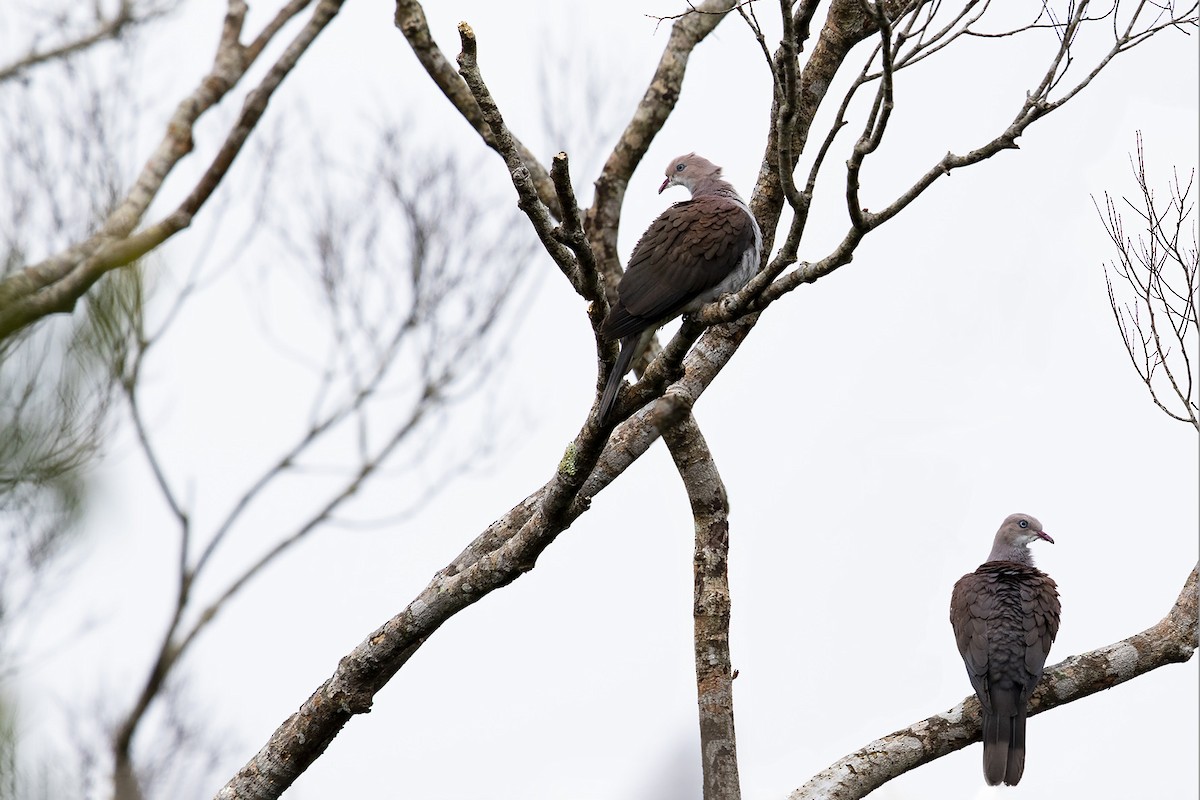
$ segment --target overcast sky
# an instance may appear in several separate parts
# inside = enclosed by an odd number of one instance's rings
[[[1157,410],[1129,364],[1108,310],[1102,264],[1113,256],[1091,198],[1135,191],[1127,157],[1142,130],[1152,179],[1163,191],[1172,168],[1192,169],[1198,143],[1196,38],[1172,33],[1122,56],[1088,90],[1021,138],[1021,148],[951,175],[864,242],[851,265],[773,305],[695,409],[731,497],[732,650],[743,796],[777,799],[866,742],[958,704],[970,691],[946,616],[952,584],[984,560],[999,521],[1016,510],[1037,515],[1057,543],[1034,545],[1035,559],[1059,583],[1064,617],[1049,663],[1139,633],[1166,614],[1198,556],[1196,433]],[[534,571],[454,618],[431,639],[285,796],[299,800],[340,797],[679,800],[700,796],[692,647],[692,526],[685,495],[664,447],[657,443],[542,555]],[[339,658],[400,609],[483,528],[548,479],[593,402],[596,361],[584,308],[546,257],[528,264],[528,307],[487,405],[499,417],[498,451],[444,490],[416,519],[377,531],[326,530],[285,558],[229,607],[185,660],[186,693],[225,740],[226,754],[202,794],[212,794],[333,671]],[[71,581],[30,646],[45,663],[23,683],[27,734],[46,743],[62,738],[67,711],[103,696],[106,709],[128,705],[170,604],[174,540],[169,519],[126,430],[95,480],[96,502]],[[669,31],[645,16],[646,3],[441,2],[425,8],[437,41],[457,54],[456,22],[469,20],[479,39],[479,63],[512,129],[542,157],[603,138],[575,164],[583,204],[597,165],[645,88]],[[152,365],[151,410],[175,478],[210,521],[225,507],[241,472],[279,456],[277,413],[305,391],[289,367],[243,337],[257,330],[253,306],[277,302],[249,278],[283,256],[258,249],[196,300]],[[1197,796],[1197,661],[1193,659],[1031,719],[1022,800]],[[270,113],[305,108],[325,146],[361,139],[368,120],[403,111],[415,139],[450,145],[481,172],[463,191],[491,192],[515,204],[501,160],[487,155],[419,68],[384,3],[351,3],[301,63]],[[1051,35],[975,43],[899,75],[889,137],[863,173],[864,205],[879,208],[950,150],[961,154],[993,137],[1013,116],[1055,44]],[[693,150],[716,162],[745,197],[750,194],[765,144],[771,85],[760,50],[741,20],[730,16],[694,53],[677,107],[630,184],[621,222],[622,258],[654,216],[685,191],[655,192],[671,157]],[[175,54],[170,78],[150,71],[142,90],[158,99],[144,131],[152,142],[177,95],[202,73],[220,22],[210,10],[172,21],[165,31],[193,30],[190,48],[154,46],[146,63]],[[989,798],[977,744],[889,783],[874,798]],[[846,231],[839,167],[852,139],[840,138],[800,258],[818,260]],[[591,106],[559,82],[551,110],[573,141],[548,140],[538,70],[561,59],[598,74],[604,102]],[[282,492],[243,541],[248,554],[272,541],[293,497]],[[207,243],[198,231],[180,235],[161,268],[185,264]],[[384,483],[357,507],[363,518],[395,511],[395,492]],[[71,643],[60,639],[88,619],[96,625]],[[684,4],[659,2],[648,10],[675,14]],[[305,319],[271,315],[301,331]],[[310,165],[287,164],[284,182]]]

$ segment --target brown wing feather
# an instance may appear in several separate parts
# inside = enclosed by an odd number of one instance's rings
[[[987,620],[994,615],[995,610],[990,603],[985,579],[977,573],[971,573],[962,577],[954,586],[951,603],[951,623],[954,631],[959,652],[963,659],[973,688],[986,709],[990,709],[991,705],[987,685],[989,654],[987,631]]]
[[[1048,576],[1036,570],[1032,570],[1033,574],[1022,586],[1022,607],[1025,614],[1026,631],[1024,660],[1026,669],[1031,676],[1035,676],[1033,684],[1040,678],[1052,644],[1057,634],[1060,621],[1061,607],[1055,582]],[[1032,684],[1023,698],[1026,702],[1032,693]]]
[[[618,299],[603,327],[603,335],[609,339],[624,337],[661,323],[682,312],[690,302],[716,286],[736,268],[746,250],[752,246],[754,239],[753,223],[745,210],[729,197],[703,196],[671,206],[653,222],[636,244],[618,289]]]

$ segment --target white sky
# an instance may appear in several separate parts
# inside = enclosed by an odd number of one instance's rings
[[[1021,148],[944,179],[902,215],[868,238],[849,267],[773,305],[696,409],[731,496],[734,690],[744,797],[782,797],[837,758],[880,736],[956,705],[970,690],[946,618],[951,585],[985,558],[999,520],[1015,510],[1036,514],[1057,541],[1034,552],[1063,593],[1063,624],[1050,663],[1146,629],[1165,615],[1197,557],[1196,436],[1155,409],[1128,363],[1109,313],[1101,264],[1111,256],[1090,196],[1134,191],[1127,158],[1140,128],[1155,181],[1195,164],[1197,136],[1196,40],[1176,33],[1124,56],[1085,93],[1020,139]],[[691,522],[684,493],[663,446],[658,443],[543,554],[535,571],[446,623],[286,796],[300,800],[331,797],[684,799],[700,796],[691,635]],[[413,523],[373,532],[326,531],[283,559],[224,612],[183,664],[188,692],[230,748],[205,794],[212,794],[332,671],[340,657],[408,602],[474,535],[548,478],[591,405],[596,366],[583,306],[544,257],[531,264],[538,290],[511,347],[511,365],[489,404],[503,413],[502,453],[451,486]],[[167,619],[176,539],[126,431],[97,481],[97,505],[75,573],[32,646],[44,661],[24,685],[27,734],[48,743],[62,736],[64,708],[96,702],[123,710],[148,667],[148,649]],[[274,258],[258,251],[196,302],[155,363],[151,405],[177,485],[188,487],[201,518],[214,519],[245,473],[276,456],[299,384],[273,350],[238,338],[254,328],[250,278]],[[1032,719],[1022,800],[1197,796],[1197,667],[1194,659]],[[459,18],[475,27],[482,70],[514,131],[545,158],[569,143],[545,141],[536,89],[539,60],[568,49],[604,77],[616,114],[595,120],[577,98],[556,98],[572,129],[620,131],[667,40],[638,2],[595,4],[429,3],[426,10],[438,42],[453,57]],[[865,205],[878,208],[946,152],[975,148],[1012,117],[1050,45],[1047,38],[983,44],[972,55],[899,74],[890,138],[862,175]],[[301,104],[322,121],[317,135],[332,149],[385,106],[407,111],[417,137],[457,143],[465,159],[479,154],[471,133],[431,85],[392,24],[389,3],[349,3],[272,104],[272,113]],[[670,157],[692,149],[723,165],[730,180],[748,196],[762,155],[771,92],[761,55],[740,19],[730,17],[694,53],[678,106],[629,187],[620,240],[623,257],[650,219],[683,193],[654,194]],[[887,784],[875,798],[985,798],[978,744]],[[146,91],[172,99],[205,68],[218,16],[180,19],[196,41],[169,75],[148,70]],[[818,259],[846,230],[834,173],[800,257]],[[229,564],[266,545],[292,499],[256,516]],[[363,499],[363,517],[394,509],[393,488],[383,484]],[[505,189],[502,162],[482,158],[478,190]],[[203,236],[181,235],[165,268],[189,263]],[[533,44],[548,29],[557,41],[548,52]],[[157,136],[161,119],[146,121],[147,142]],[[594,172],[578,176],[585,203]],[[844,161],[848,134],[827,170]],[[97,627],[75,640],[85,619]]]

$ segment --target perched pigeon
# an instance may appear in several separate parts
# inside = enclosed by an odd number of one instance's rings
[[[692,153],[673,159],[659,192],[677,184],[690,190],[692,198],[669,207],[652,223],[636,244],[617,290],[617,298],[600,332],[607,340],[621,339],[621,350],[605,388],[599,410],[601,422],[606,419],[613,408],[622,379],[648,345],[656,329],[674,317],[696,311],[719,296],[742,288],[759,269],[762,235],[756,221],[732,185],[721,179],[721,168]]]
[[[988,785],[1016,785],[1022,776],[1025,759],[1025,736],[1027,705],[1042,672],[1050,648],[1059,628],[1060,604],[1055,582],[1035,567],[1027,544],[1038,539],[1053,543],[1036,518],[1025,514],[1013,514],[1006,518],[996,534],[990,558],[975,571],[962,577],[955,585],[951,598],[950,618],[959,650],[982,709],[983,771]]]

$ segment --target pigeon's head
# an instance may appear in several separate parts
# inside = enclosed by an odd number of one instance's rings
[[[998,539],[1002,537],[1011,545],[1018,546],[1024,546],[1035,540],[1040,539],[1051,543],[1055,541],[1043,530],[1040,522],[1032,516],[1027,514],[1017,513],[1009,516],[1005,519],[997,534]]]
[[[1052,543],[1055,541],[1042,530],[1042,525],[1037,519],[1028,514],[1016,513],[1007,517],[997,531],[989,561],[1013,561],[1033,565],[1032,557],[1028,549],[1028,544],[1039,539]]]
[[[659,194],[671,186],[683,186],[694,194],[698,186],[713,181],[720,180],[721,174],[721,168],[704,158],[692,153],[672,159],[665,172],[666,178],[660,187]]]

